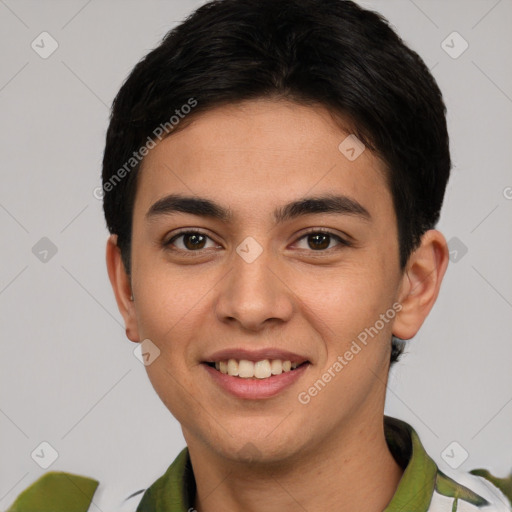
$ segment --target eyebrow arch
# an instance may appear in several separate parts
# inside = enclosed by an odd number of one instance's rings
[[[316,197],[306,197],[289,203],[279,208],[274,211],[274,219],[277,224],[302,216],[310,214],[331,213],[355,216],[367,221],[371,220],[371,214],[359,202],[345,195],[333,195],[329,194]],[[233,212],[229,208],[225,208],[209,199],[175,194],[170,194],[154,203],[146,213],[146,219],[150,220],[159,216],[172,214],[178,212],[220,220],[224,222],[230,222],[233,218]]]

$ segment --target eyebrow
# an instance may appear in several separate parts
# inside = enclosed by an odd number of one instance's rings
[[[323,213],[355,216],[367,221],[371,220],[371,216],[367,209],[354,199],[344,195],[333,195],[329,194],[316,197],[305,197],[278,208],[274,211],[274,220],[277,224],[303,216],[311,214],[319,214]],[[231,209],[224,207],[209,199],[175,194],[171,194],[155,202],[146,213],[146,219],[150,220],[161,216],[176,213],[185,213],[219,220],[227,223],[233,220],[233,213]]]

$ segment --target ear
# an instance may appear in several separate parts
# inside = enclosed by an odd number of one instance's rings
[[[399,298],[402,308],[396,316],[393,326],[393,333],[396,337],[406,340],[411,339],[417,333],[433,306],[438,296],[442,280],[446,271],[449,259],[449,253],[446,241],[442,233],[436,230],[429,230],[422,237],[420,246],[412,253],[406,266],[399,291]]]
[[[109,278],[114,292],[119,311],[123,317],[125,324],[126,335],[132,342],[139,342],[140,338],[138,334],[135,307],[134,301],[131,299],[132,295],[131,284],[130,279],[126,272],[121,256],[121,252],[117,244],[117,235],[112,235],[108,238],[106,250],[106,261]]]

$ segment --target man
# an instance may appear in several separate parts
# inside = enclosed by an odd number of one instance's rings
[[[453,479],[441,472],[425,451],[413,427],[383,414],[389,366],[398,359],[405,341],[415,336],[436,301],[448,261],[446,241],[436,227],[451,166],[444,104],[438,87],[422,60],[404,44],[380,16],[345,0],[223,0],[206,4],[173,31],[135,67],[114,101],[103,162],[104,211],[111,235],[107,244],[107,269],[129,340],[141,344],[149,377],[156,392],[181,425],[187,445],[160,480],[126,500],[125,506],[138,511],[273,511],[292,510],[381,511],[510,510],[511,480],[496,479],[482,470]],[[10,510],[29,510],[31,500],[40,499],[43,485],[50,501],[68,500],[84,511],[95,504],[97,481],[53,472],[27,491]]]

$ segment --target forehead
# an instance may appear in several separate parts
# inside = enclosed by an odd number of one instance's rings
[[[136,198],[136,210],[143,208],[145,213],[150,206],[169,193],[180,193],[210,198],[236,212],[238,208],[255,211],[267,210],[267,205],[274,212],[276,205],[294,198],[335,193],[370,203],[369,207],[378,211],[380,203],[391,200],[386,184],[384,163],[361,144],[350,131],[350,124],[337,122],[325,107],[307,106],[284,100],[261,99],[224,106],[196,115],[188,125],[160,142],[146,156],[141,167]]]

